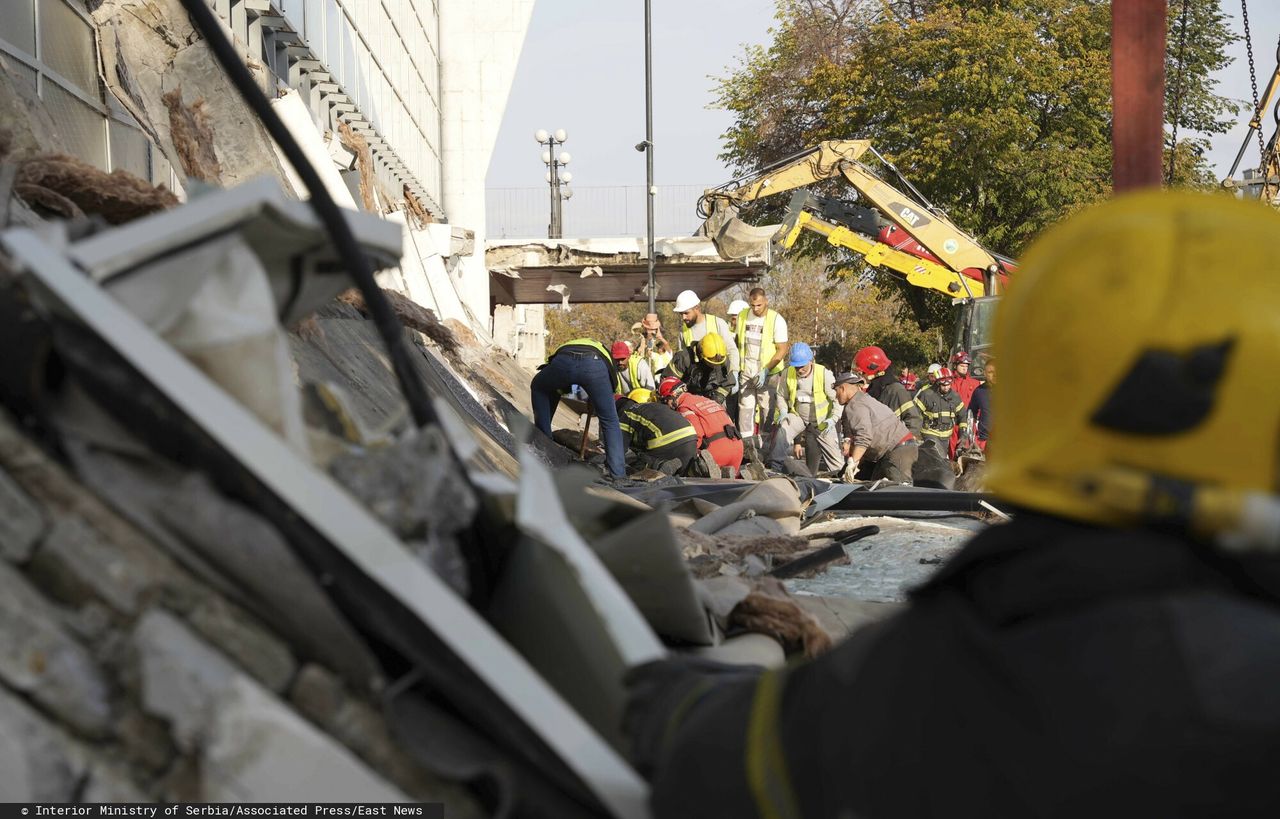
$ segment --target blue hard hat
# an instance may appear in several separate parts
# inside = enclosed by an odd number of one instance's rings
[[[796,342],[791,345],[789,353],[789,365],[793,367],[802,367],[812,363],[814,360],[814,355],[812,350],[808,344],[804,342]]]

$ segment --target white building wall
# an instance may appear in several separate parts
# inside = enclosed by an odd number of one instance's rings
[[[490,316],[489,276],[485,263],[485,180],[534,5],[534,0],[439,0],[441,57],[443,203],[449,222],[475,231],[475,253],[463,259],[457,270],[457,288],[469,310],[483,321]]]

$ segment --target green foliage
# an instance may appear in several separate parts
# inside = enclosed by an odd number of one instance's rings
[[[987,246],[1016,256],[1044,227],[1107,195],[1110,189],[1110,4],[1101,0],[963,0],[886,4],[846,0],[780,0],[772,44],[754,50],[720,86],[720,104],[735,116],[722,157],[744,174],[828,138],[867,137],[937,204]],[[1214,92],[1210,74],[1228,62],[1224,50],[1233,38],[1215,0],[1191,0],[1186,51],[1178,62],[1181,0],[1171,3],[1170,95],[1181,88],[1177,110],[1181,134],[1177,183],[1201,184],[1212,175],[1203,157],[1206,135],[1227,131],[1234,105]]]

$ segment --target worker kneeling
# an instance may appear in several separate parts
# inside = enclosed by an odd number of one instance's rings
[[[688,393],[687,386],[676,377],[665,377],[659,387],[660,400],[689,420],[697,435],[697,449],[710,455],[695,462],[695,467],[701,462],[708,462],[707,477],[720,477],[720,469],[728,469],[731,476],[738,476],[743,457],[743,444],[737,429],[723,407],[709,398]],[[715,473],[711,473],[710,462],[715,463]]]
[[[860,373],[852,372],[840,375],[835,382],[835,398],[842,407],[841,426],[844,437],[843,447],[844,463],[842,480],[884,480],[900,484],[911,484],[913,468],[919,452],[917,441],[901,419],[888,407],[867,394],[867,381]]]
[[[1001,447],[989,461],[988,488],[1014,519],[984,530],[911,594],[909,607],[858,631],[823,657],[768,671],[666,660],[633,669],[627,724],[637,767],[650,776],[653,816],[918,817],[1273,816],[1278,805],[1275,766],[1280,747],[1280,381],[1257,376],[1280,368],[1280,293],[1273,276],[1280,214],[1255,202],[1186,192],[1124,195],[1053,228],[1034,244],[994,315],[994,353],[1000,361]],[[1062,349],[1089,363],[1089,378],[1063,378]]]
[[[714,332],[708,332],[695,346],[677,351],[665,371],[665,377],[674,377],[684,382],[690,393],[710,398],[721,405],[725,405],[734,386],[734,379],[729,370],[727,347],[723,337]]]
[[[652,469],[672,475],[684,475],[698,453],[698,436],[691,422],[674,409],[654,401],[652,390],[635,389],[627,396],[617,396],[616,402],[624,446],[635,453],[637,469]]]
[[[836,397],[832,374],[823,366],[815,363],[813,351],[806,342],[796,342],[790,346],[787,368],[779,381],[776,405],[782,412],[774,447],[769,460],[771,464],[779,461],[782,454],[793,454],[798,459],[803,444],[808,468],[814,472],[834,472],[841,468],[843,457],[836,432],[835,413]]]

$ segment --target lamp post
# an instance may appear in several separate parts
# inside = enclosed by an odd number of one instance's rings
[[[636,150],[646,154],[647,249],[648,264],[648,305],[650,313],[656,313],[655,236],[654,202],[657,190],[654,181],[652,79],[652,45],[651,0],[644,0],[645,65],[645,91],[646,133],[644,141],[636,145]]]
[[[550,189],[550,220],[548,237],[554,239],[562,238],[563,227],[562,216],[562,201],[572,197],[572,190],[566,186],[572,181],[572,172],[560,169],[569,164],[572,155],[562,150],[557,156],[556,147],[567,142],[567,133],[563,128],[552,132],[540,129],[535,132],[535,140],[547,149],[542,152],[542,161],[547,167],[546,179]]]

